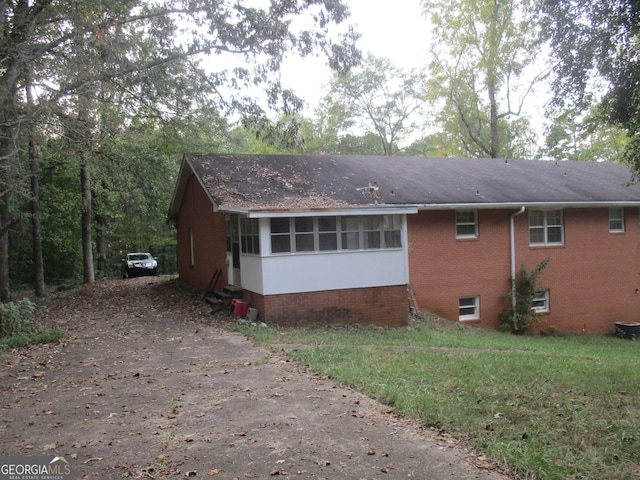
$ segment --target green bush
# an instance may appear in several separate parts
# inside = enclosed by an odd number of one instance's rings
[[[36,305],[29,299],[21,300],[0,304],[0,337],[21,336],[32,336],[38,333],[42,328],[41,323],[36,315]]]
[[[505,296],[510,300],[509,306],[502,311],[499,316],[500,326],[501,330],[517,334],[521,334],[527,332],[540,318],[532,309],[533,300],[543,289],[540,283],[539,279],[549,262],[548,256],[530,272],[523,264],[515,280],[511,279],[514,284],[514,290]],[[515,295],[515,303],[513,301]]]
[[[0,347],[10,349],[15,349],[22,348],[30,344],[29,340],[27,337],[20,335],[16,335],[14,336],[7,337],[0,340]]]

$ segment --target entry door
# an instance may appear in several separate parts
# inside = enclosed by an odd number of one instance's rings
[[[240,257],[240,241],[239,216],[236,214],[232,214],[228,216],[227,225],[227,252],[228,274],[229,284],[239,286],[241,286]]]

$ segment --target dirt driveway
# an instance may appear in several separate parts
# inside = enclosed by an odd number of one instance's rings
[[[61,293],[50,299],[47,319],[68,332],[70,337],[60,344],[34,347],[4,355],[0,375],[0,455],[63,455],[71,464],[75,478],[98,479],[142,478],[176,478],[263,479],[284,477],[294,479],[502,479],[482,458],[465,453],[452,439],[395,416],[390,409],[350,389],[340,388],[324,377],[301,371],[294,362],[260,348],[210,315],[199,295],[176,286],[176,282],[161,277],[102,282],[90,287]]]

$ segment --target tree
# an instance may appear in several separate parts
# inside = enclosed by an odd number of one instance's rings
[[[560,160],[602,161],[621,162],[628,142],[628,137],[625,131],[618,126],[608,125],[600,110],[595,108],[585,113],[578,111],[574,108],[565,110],[555,118],[547,130],[544,149],[541,153],[542,157]]]
[[[559,108],[575,109],[580,112],[590,109],[594,102],[602,106],[604,117],[610,125],[618,125],[629,133],[629,143],[625,149],[625,160],[640,172],[640,50],[637,37],[640,32],[640,3],[636,0],[596,0],[585,2],[578,0],[539,0],[539,20],[544,37],[549,43],[555,60],[552,85],[555,93],[555,106]]]
[[[480,157],[490,157],[513,156],[513,138],[521,135],[522,124],[515,127],[511,119],[521,115],[525,101],[535,85],[544,75],[533,75],[529,73],[533,66],[538,50],[537,30],[528,12],[531,7],[530,0],[423,0],[422,5],[434,28],[432,51],[434,59],[430,66],[429,98],[441,108],[439,120],[445,130],[453,132],[469,156]]]
[[[392,155],[399,150],[398,144],[422,126],[421,110],[424,105],[424,91],[425,76],[419,70],[404,71],[394,66],[390,60],[369,55],[365,59],[361,67],[348,72],[336,72],[331,81],[329,94],[325,97],[318,115],[323,133],[334,136],[336,140],[341,137],[352,136],[359,137],[367,133],[375,134],[381,147],[380,152],[384,155]]]
[[[21,174],[14,167],[23,147],[19,141],[25,112],[24,89],[27,74],[38,94],[30,111],[31,122],[56,115],[77,133],[78,157],[83,174],[85,222],[90,221],[92,154],[96,153],[103,130],[99,112],[102,102],[117,98],[121,112],[134,113],[144,106],[164,120],[180,111],[187,111],[194,99],[189,96],[198,90],[224,112],[237,111],[250,123],[266,118],[265,109],[245,92],[248,85],[266,85],[268,106],[292,112],[301,104],[292,92],[280,88],[277,72],[284,57],[293,51],[301,55],[324,52],[332,69],[345,70],[360,58],[353,44],[357,36],[350,28],[336,40],[329,35],[329,27],[343,22],[348,16],[348,9],[338,0],[274,0],[265,8],[252,7],[230,0],[167,0],[156,2],[141,0],[76,0],[65,2],[46,0],[3,1],[0,34],[0,300],[7,301],[10,297],[8,261],[9,255],[8,230],[20,220],[11,207]],[[199,62],[205,55],[238,56],[254,67],[205,71]],[[311,19],[311,28],[295,30],[293,19],[305,14]],[[92,281],[91,258],[85,258],[85,280]],[[85,253],[90,257],[91,239],[85,236]],[[85,235],[91,233],[84,224]],[[176,67],[182,75],[174,75]]]

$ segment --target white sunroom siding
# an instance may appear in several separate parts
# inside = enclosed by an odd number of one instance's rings
[[[241,255],[242,287],[248,290],[263,295],[271,295],[357,288],[365,288],[408,284],[409,279],[406,217],[403,216],[401,233],[402,239],[402,248],[392,249],[346,251],[329,251],[270,255],[263,252],[271,252],[268,219],[261,219],[260,226],[261,255]]]
[[[379,250],[377,251],[361,251],[353,253],[339,253],[308,255],[296,255],[276,257],[264,257],[262,266],[264,295],[269,295],[343,289],[374,287],[407,284],[408,280],[404,250]]]

